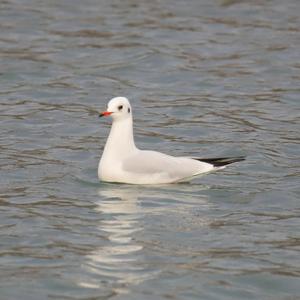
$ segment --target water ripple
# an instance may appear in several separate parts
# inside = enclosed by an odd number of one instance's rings
[[[193,299],[272,299],[275,295],[281,299],[297,298],[299,294],[299,77],[299,1],[239,1],[235,0],[174,2],[168,1],[67,1],[39,3],[35,0],[7,0],[1,2],[0,47],[0,132],[0,229],[1,233],[0,262],[1,299],[160,299],[164,298]],[[111,122],[98,119],[98,111],[105,110],[108,99],[120,95],[129,96],[133,107],[136,141],[139,147],[177,155],[210,157],[217,156],[247,155],[246,161],[216,173],[199,178],[190,183],[171,186],[139,187],[98,183],[97,166]]]

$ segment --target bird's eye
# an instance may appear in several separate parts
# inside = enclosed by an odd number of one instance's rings
[[[121,106],[118,106],[118,109],[119,111],[123,109],[123,105],[119,105]]]

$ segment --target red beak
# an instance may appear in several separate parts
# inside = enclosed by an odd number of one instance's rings
[[[99,117],[103,117],[108,116],[112,114],[112,112],[106,111],[101,113],[100,112]]]

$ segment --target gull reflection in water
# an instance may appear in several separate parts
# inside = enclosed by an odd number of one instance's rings
[[[127,293],[126,285],[137,284],[146,280],[154,277],[160,272],[158,269],[154,270],[144,257],[143,242],[135,239],[137,235],[142,236],[142,231],[144,231],[144,218],[146,214],[165,214],[167,209],[170,214],[170,206],[173,206],[176,211],[180,210],[180,207],[185,206],[181,200],[185,200],[204,204],[204,200],[185,192],[177,194],[168,188],[150,188],[127,185],[103,184],[101,189],[98,190],[99,198],[96,209],[102,217],[98,226],[99,231],[107,238],[107,242],[103,246],[99,247],[86,256],[87,260],[84,267],[91,276],[88,280],[80,282],[80,286],[88,288],[99,288],[104,282],[113,284],[115,286],[114,291],[118,293]],[[173,202],[166,202],[166,206],[159,203],[165,199],[172,199]],[[175,201],[180,201],[180,205]]]
[[[99,231],[109,240],[106,244],[96,249],[85,257],[89,260],[84,267],[91,273],[95,275],[86,282],[81,281],[80,285],[85,287],[98,288],[105,282],[119,283],[119,286],[116,292],[126,293],[126,284],[136,284],[156,274],[147,268],[146,264],[143,260],[142,253],[143,245],[134,239],[134,235],[144,229],[141,220],[145,212],[139,204],[138,199],[141,194],[141,190],[133,186],[107,184],[103,184],[101,189],[98,192],[100,197],[95,209],[100,213],[102,217],[98,227]],[[99,278],[102,283],[99,282]]]

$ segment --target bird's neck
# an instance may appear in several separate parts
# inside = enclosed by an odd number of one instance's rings
[[[135,151],[137,149],[134,142],[133,131],[133,123],[132,118],[126,118],[128,119],[114,121],[111,128],[110,133],[105,146],[103,154],[103,158],[117,159],[121,159]]]

